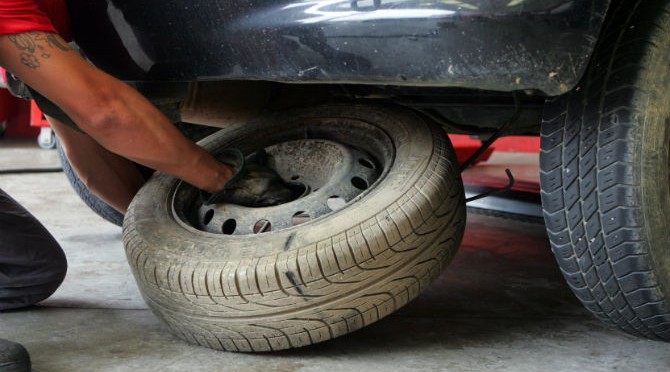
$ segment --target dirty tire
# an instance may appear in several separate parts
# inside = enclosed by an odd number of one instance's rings
[[[124,215],[113,208],[90,191],[75,172],[65,154],[61,144],[57,139],[56,141],[56,146],[64,174],[70,183],[75,192],[88,207],[102,218],[118,226],[122,226]]]
[[[670,340],[670,240],[667,234],[670,223],[670,104],[670,8],[667,1],[622,2],[615,4],[590,68],[579,87],[571,93],[553,100],[547,104],[542,125],[541,166],[542,204],[553,252],[570,287],[587,309],[600,319],[632,334],[655,339]]]
[[[342,142],[369,151],[376,147],[388,151],[380,138],[388,139],[391,149],[386,155],[384,173],[374,185],[343,208],[302,225],[255,235],[223,235],[203,232],[191,227],[179,212],[184,203],[179,197],[180,182],[159,173],[148,182],[131,204],[124,225],[124,241],[128,259],[145,300],[152,310],[179,337],[189,342],[216,349],[247,352],[271,351],[305,346],[347,334],[381,319],[409,302],[431,283],[451,259],[460,243],[465,225],[464,193],[453,149],[443,131],[409,111],[393,107],[373,107],[349,104],[316,107],[271,114],[247,123],[225,129],[199,142],[211,152],[227,147],[236,147],[247,153],[266,146],[297,138],[316,138]],[[345,128],[365,128],[351,132]]]

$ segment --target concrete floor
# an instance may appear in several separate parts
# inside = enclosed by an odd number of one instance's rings
[[[551,255],[543,226],[480,215],[469,215],[466,236],[457,256],[438,281],[417,299],[394,314],[358,332],[324,343],[301,349],[269,354],[241,354],[220,352],[189,345],[172,336],[145,306],[126,263],[119,228],[106,222],[89,210],[74,194],[62,173],[30,173],[26,174],[0,174],[0,186],[35,214],[57,238],[68,256],[70,268],[64,284],[54,295],[39,306],[24,310],[0,313],[0,337],[22,342],[31,353],[35,371],[450,371],[670,371],[670,345],[636,338],[606,327],[586,313],[566,287]],[[0,141],[0,169],[47,168],[58,165],[55,151],[41,150],[31,142]]]

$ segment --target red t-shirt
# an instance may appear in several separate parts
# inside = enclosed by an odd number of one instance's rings
[[[0,35],[14,34],[31,31],[39,31],[56,32],[67,41],[71,41],[71,30],[69,17],[65,0],[0,0]]]

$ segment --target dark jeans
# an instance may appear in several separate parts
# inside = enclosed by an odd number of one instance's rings
[[[64,279],[67,268],[67,263],[64,253],[59,245],[53,237],[39,221],[0,188],[0,310],[14,309],[29,306],[45,299],[55,292]]]

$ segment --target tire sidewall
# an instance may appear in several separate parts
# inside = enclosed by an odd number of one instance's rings
[[[668,238],[668,229],[670,225],[670,105],[668,101],[670,94],[670,67],[667,62],[670,58],[670,47],[665,47],[654,53],[649,53],[646,65],[650,67],[640,72],[640,79],[647,92],[640,92],[635,101],[645,103],[643,114],[638,117],[637,125],[640,136],[636,144],[634,154],[640,154],[638,166],[641,187],[637,193],[637,200],[641,200],[645,235],[643,239],[649,243],[648,252],[651,258],[652,269],[668,306],[670,306],[670,238]],[[656,37],[656,40],[662,40],[665,44],[670,43],[670,33],[666,32]],[[665,27],[670,28],[670,17],[665,17]]]

